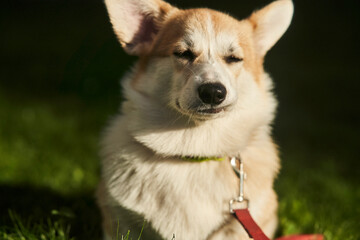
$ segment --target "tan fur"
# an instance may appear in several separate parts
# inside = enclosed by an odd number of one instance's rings
[[[101,152],[102,162],[102,179],[97,194],[104,221],[103,226],[106,239],[111,239],[119,223],[121,234],[129,230],[135,235],[140,230],[144,218],[149,224],[142,239],[171,239],[174,233],[177,240],[187,239],[230,240],[248,239],[246,232],[229,212],[228,202],[238,194],[239,181],[231,168],[228,159],[223,161],[190,162],[183,160],[182,156],[209,156],[242,157],[246,173],[245,194],[250,201],[250,211],[255,220],[269,237],[273,237],[277,222],[277,199],[272,185],[280,167],[277,150],[270,136],[272,122],[276,106],[272,91],[272,81],[263,69],[264,55],[285,31],[291,20],[292,5],[290,0],[279,0],[252,15],[249,19],[239,21],[225,14],[209,9],[197,9],[181,10],[159,0],[105,0],[111,21],[122,45],[128,53],[138,55],[139,59],[133,70],[124,78],[123,83],[126,100],[123,104],[120,114],[113,119],[104,133]],[[221,83],[227,90],[226,98],[219,106],[219,113],[204,115],[198,110],[206,107],[197,97],[197,87],[206,83]],[[174,53],[190,51],[194,54],[194,59],[179,57]],[[244,59],[233,64],[226,62],[228,55]]]

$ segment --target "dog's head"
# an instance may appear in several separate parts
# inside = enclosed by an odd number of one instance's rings
[[[289,26],[293,12],[292,0],[278,0],[255,12],[248,18],[240,21],[220,12],[208,9],[198,9],[180,10],[161,0],[105,0],[114,30],[121,44],[127,53],[139,56],[139,60],[132,73],[127,77],[125,93],[129,99],[125,112],[128,116],[135,114],[129,122],[129,129],[136,139],[157,152],[162,154],[195,155],[199,156],[232,154],[247,143],[250,138],[259,127],[268,125],[272,120],[276,103],[270,91],[271,81],[263,71],[263,60],[266,53],[278,40]]]
[[[263,58],[266,53],[284,33],[289,25],[292,17],[293,7],[291,0],[279,0],[256,12],[246,19],[239,21],[225,14],[207,9],[200,9],[180,10],[160,0],[105,0],[114,29],[122,45],[127,53],[140,56],[140,61],[136,75],[133,80],[133,86],[148,95],[161,99],[162,103],[172,107],[183,114],[202,119],[217,116],[230,109],[239,101],[244,101],[244,85],[249,78],[261,88],[263,72]]]

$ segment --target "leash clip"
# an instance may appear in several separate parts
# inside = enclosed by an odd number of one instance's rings
[[[230,161],[230,163],[234,171],[239,178],[240,182],[239,187],[239,195],[238,197],[231,200],[230,201],[229,203],[230,213],[234,213],[234,204],[239,203],[242,205],[240,208],[238,207],[235,209],[245,209],[249,208],[249,200],[245,198],[244,197],[244,182],[246,178],[246,173],[244,172],[243,165],[241,158],[233,157],[232,157]],[[237,162],[238,160],[239,168],[237,168],[237,167]]]

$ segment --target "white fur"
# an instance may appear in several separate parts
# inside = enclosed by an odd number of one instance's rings
[[[273,181],[279,169],[279,164],[276,149],[270,137],[270,125],[273,119],[276,103],[272,93],[272,80],[265,72],[256,80],[254,74],[241,63],[230,67],[222,61],[222,56],[226,56],[229,46],[234,45],[234,52],[239,56],[243,56],[244,50],[238,45],[236,36],[230,32],[215,32],[210,15],[205,21],[190,23],[183,39],[192,41],[196,51],[200,53],[201,64],[187,64],[173,56],[158,58],[152,57],[144,71],[138,66],[122,80],[126,99],[121,109],[121,113],[112,120],[103,137],[101,154],[102,160],[102,181],[99,186],[98,196],[104,219],[104,228],[108,239],[114,232],[118,220],[122,234],[129,230],[133,233],[137,231],[135,226],[142,225],[142,219],[147,220],[157,236],[144,235],[144,239],[170,239],[175,234],[176,240],[199,239],[219,240],[228,239],[248,239],[247,234],[238,222],[229,213],[228,201],[237,196],[239,186],[238,179],[232,170],[228,160],[196,163],[184,161],[182,156],[237,156],[243,159],[248,177],[245,184],[245,193],[250,202],[250,211],[256,221],[268,236],[273,236],[276,226],[277,200],[272,187]],[[220,106],[225,106],[224,110],[210,116],[203,116],[190,108],[199,102],[196,90],[201,83],[220,82],[226,87],[228,93],[225,100]],[[121,28],[115,15],[120,11],[123,16],[127,14],[125,10],[131,2],[131,7],[138,6],[132,0],[106,0],[115,31],[121,32],[123,39],[131,39],[130,27]],[[158,11],[154,6],[161,1],[150,0],[149,5],[155,8],[153,15]],[[268,22],[269,15],[265,14],[265,20],[258,18],[259,23]],[[236,78],[231,67],[236,67],[240,73]],[[275,8],[288,0],[280,0]],[[280,33],[271,23],[268,27],[275,28],[275,32]],[[180,39],[179,46],[187,45]]]

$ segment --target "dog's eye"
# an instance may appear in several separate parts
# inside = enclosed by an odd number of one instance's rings
[[[231,56],[228,56],[224,58],[225,62],[229,64],[243,61],[243,58],[240,58],[233,55],[229,55]]]
[[[176,51],[173,53],[175,57],[176,56],[178,58],[180,58],[188,60],[192,62],[195,58],[195,54],[191,51],[189,50],[185,50],[187,51]]]

